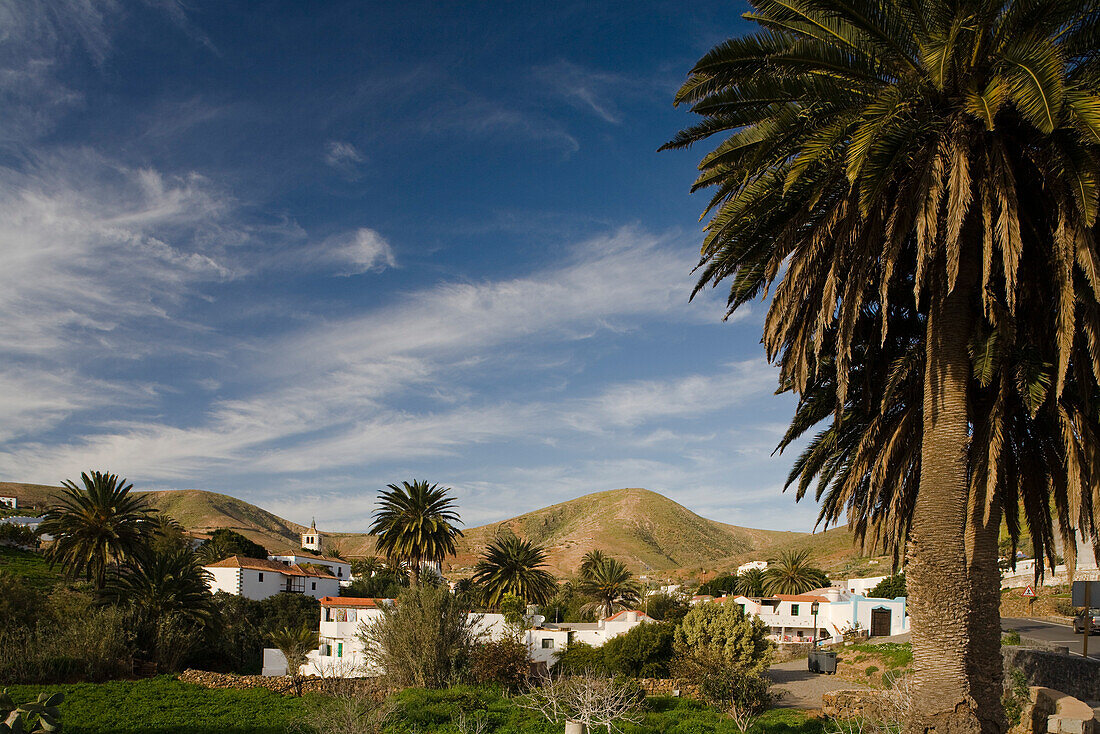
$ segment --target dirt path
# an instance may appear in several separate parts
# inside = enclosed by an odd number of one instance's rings
[[[793,708],[810,710],[821,709],[821,695],[829,691],[865,688],[859,684],[841,679],[834,675],[809,673],[806,658],[799,659],[774,665],[769,669],[769,675],[774,684],[773,692],[782,693],[776,705],[783,708]]]

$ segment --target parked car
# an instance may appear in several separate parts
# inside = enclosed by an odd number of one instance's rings
[[[1100,633],[1100,608],[1092,608],[1086,611],[1084,610],[1078,613],[1074,619],[1073,625],[1074,633],[1081,634],[1085,633],[1086,624],[1090,624],[1089,634]]]

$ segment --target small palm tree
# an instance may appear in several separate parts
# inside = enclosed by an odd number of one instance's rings
[[[764,570],[757,568],[752,568],[738,574],[738,592],[746,596],[753,597],[760,597],[764,596],[765,592],[766,579]]]
[[[828,585],[829,581],[827,576],[822,570],[811,565],[809,559],[810,554],[808,550],[801,551],[786,551],[781,554],[778,560],[770,563],[768,569],[764,572],[765,590],[768,594],[799,594]]]
[[[444,557],[455,553],[455,539],[463,534],[454,524],[461,521],[454,507],[454,500],[449,495],[450,489],[414,479],[413,483],[403,482],[401,486],[391,484],[381,493],[378,510],[374,513],[374,520],[369,532],[377,536],[376,547],[389,558],[409,565],[410,585],[415,588],[419,583],[422,562],[441,563]]]
[[[556,587],[553,576],[545,570],[546,552],[544,547],[514,536],[504,536],[493,541],[475,567],[474,581],[483,587],[485,603],[491,607],[497,606],[505,595],[510,594],[523,598],[526,602],[540,605],[546,603],[554,594]]]
[[[81,474],[83,488],[66,479],[56,502],[48,509],[39,532],[53,536],[55,540],[46,553],[51,565],[59,565],[71,576],[83,575],[94,583],[97,589],[104,588],[108,566],[131,557],[147,544],[155,528],[152,509],[148,507],[143,497],[131,494],[132,486],[116,475],[96,471]]]
[[[593,567],[581,580],[577,591],[593,600],[583,608],[587,611],[599,611],[605,617],[611,616],[617,608],[624,608],[638,605],[641,598],[641,587],[624,564],[614,558],[606,557],[600,564]]]
[[[306,627],[296,628],[284,627],[268,634],[268,639],[283,655],[286,660],[287,668],[287,673],[290,677],[297,696],[301,697],[302,693],[303,676],[300,668],[308,662],[308,653],[317,648],[319,644],[318,633]]]
[[[580,569],[580,574],[582,578],[590,574],[593,569],[603,563],[607,558],[604,552],[598,549],[593,549],[585,554],[582,558]]]
[[[110,600],[140,612],[142,617],[155,620],[170,613],[197,624],[207,624],[215,614],[214,602],[207,583],[209,576],[196,555],[188,549],[172,549],[160,552],[149,550],[140,552],[124,563],[105,585],[104,594]]]

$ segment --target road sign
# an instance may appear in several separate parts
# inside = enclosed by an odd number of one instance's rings
[[[1072,606],[1077,607],[1093,606],[1100,603],[1100,581],[1074,581],[1072,587]]]
[[[1029,598],[1035,598],[1037,595],[1032,585],[1028,585],[1023,592],[1022,596]]]

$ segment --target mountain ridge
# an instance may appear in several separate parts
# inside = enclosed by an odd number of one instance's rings
[[[636,573],[667,578],[680,577],[694,570],[730,570],[743,561],[772,557],[785,548],[811,547],[826,551],[820,561],[828,567],[853,556],[850,533],[843,529],[814,534],[740,527],[705,518],[660,493],[640,488],[622,488],[591,493],[493,523],[467,528],[459,541],[456,555],[445,564],[445,572],[460,575],[470,572],[480,552],[499,534],[510,533],[528,538],[548,548],[548,570],[562,577],[574,574],[584,554],[593,549],[603,550],[625,562]],[[206,535],[218,528],[232,529],[274,551],[298,547],[298,535],[305,527],[231,495],[195,489],[143,491],[154,508],[178,520],[191,534]],[[374,554],[374,537],[368,534],[320,530],[346,557],[361,557]],[[21,504],[44,506],[57,487],[0,481],[0,495],[16,496]]]

